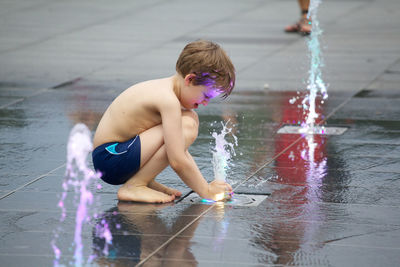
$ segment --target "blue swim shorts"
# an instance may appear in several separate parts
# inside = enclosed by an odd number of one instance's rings
[[[92,154],[93,164],[96,171],[100,171],[102,174],[101,179],[105,182],[114,185],[118,185],[123,184],[136,173],[137,173],[140,167],[141,144],[139,134],[133,138],[125,142],[114,142],[106,143],[95,148]]]

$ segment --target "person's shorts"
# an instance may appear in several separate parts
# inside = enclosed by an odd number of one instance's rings
[[[136,173],[137,173],[140,167],[141,144],[139,134],[133,138],[125,142],[117,143],[119,142],[114,142],[106,143],[95,148],[92,154],[93,164],[96,171],[100,171],[102,175],[101,178],[104,182],[114,185],[118,185],[123,184]]]

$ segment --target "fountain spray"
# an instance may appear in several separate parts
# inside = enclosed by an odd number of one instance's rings
[[[93,202],[93,194],[90,190],[91,184],[99,179],[101,174],[90,169],[87,165],[87,158],[93,147],[92,143],[90,130],[85,125],[80,123],[74,126],[70,133],[67,148],[67,156],[66,173],[62,184],[63,192],[57,206],[61,209],[61,213],[60,224],[64,221],[67,214],[64,202],[68,194],[68,190],[70,186],[74,189],[76,199],[79,199],[76,212],[74,240],[73,245],[75,246],[74,255],[74,260],[73,265],[78,267],[83,265],[83,258],[82,229],[84,224],[90,221],[93,211],[89,209]],[[55,232],[53,241],[51,243],[55,255],[54,266],[60,266],[61,250],[57,247],[56,242],[62,229],[60,225]],[[111,235],[108,229],[103,228],[99,233],[106,241],[109,245],[111,242]],[[96,217],[95,212],[93,217]]]
[[[316,102],[316,98],[319,91],[322,97],[321,105],[328,97],[327,88],[322,78],[321,67],[323,66],[322,57],[320,46],[319,37],[322,33],[317,16],[318,7],[322,0],[310,0],[309,10],[308,14],[308,18],[312,20],[312,28],[310,37],[308,40],[308,49],[310,53],[311,60],[310,65],[309,76],[307,84],[307,89],[309,92],[306,96],[302,102],[304,110],[308,110],[308,114],[305,123],[302,124],[303,128],[302,132],[310,133],[314,133],[314,128],[315,120],[319,115],[315,112]]]
[[[214,172],[214,180],[225,182],[226,180],[226,172],[229,167],[229,163],[232,157],[236,155],[235,153],[234,146],[237,146],[237,138],[232,132],[232,128],[228,127],[229,119],[225,124],[221,121],[223,128],[220,133],[215,132],[211,133],[215,140],[215,146],[212,152],[213,156],[213,160],[212,160]],[[228,142],[225,138],[226,134],[231,134],[234,139],[233,143]]]

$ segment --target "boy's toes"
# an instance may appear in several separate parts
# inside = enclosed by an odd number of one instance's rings
[[[177,197],[179,197],[183,194],[181,192],[175,189],[168,187],[157,182],[153,180],[153,181],[150,182],[148,186],[153,189],[155,190],[169,195],[173,195]]]
[[[168,195],[170,196],[166,198],[161,202],[163,203],[167,203],[173,201],[175,199],[175,195]]]
[[[174,190],[173,195],[177,197],[183,196],[181,195],[183,194],[179,191],[174,189],[173,192]]]
[[[165,193],[169,195],[173,195],[175,197],[179,197],[183,194],[178,190],[170,188],[169,188],[165,190]]]

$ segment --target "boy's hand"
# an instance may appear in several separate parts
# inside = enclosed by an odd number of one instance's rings
[[[213,180],[215,181],[210,182],[209,187],[209,198],[215,201],[226,200],[224,199],[228,200],[231,198],[232,190],[232,186],[225,182],[219,181]]]

